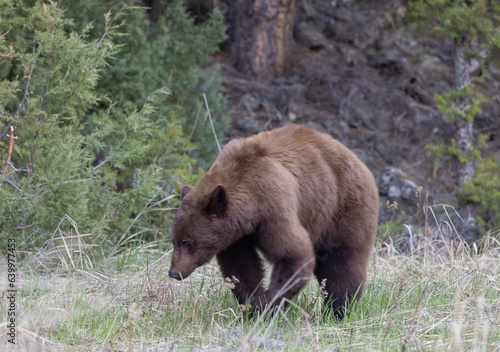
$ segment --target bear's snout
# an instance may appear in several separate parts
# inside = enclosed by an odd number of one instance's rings
[[[169,275],[170,277],[178,280],[182,280],[182,277],[179,271],[175,269],[170,269],[169,271]]]

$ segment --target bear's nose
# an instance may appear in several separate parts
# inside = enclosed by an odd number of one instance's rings
[[[170,269],[169,271],[169,275],[170,277],[175,279],[180,280],[182,279],[179,271],[175,269]]]

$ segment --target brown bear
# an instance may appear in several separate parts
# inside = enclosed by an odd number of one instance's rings
[[[174,248],[169,276],[180,280],[187,277],[198,267],[206,263],[215,255],[224,277],[237,278],[233,292],[240,303],[249,303],[256,307],[276,302],[284,298],[290,299],[306,285],[313,273],[327,291],[326,302],[339,318],[343,318],[345,303],[361,296],[365,284],[367,267],[377,229],[379,208],[378,190],[371,172],[348,148],[328,135],[304,126],[288,125],[281,128],[261,133],[245,139],[231,141],[223,149],[212,166],[193,189],[185,185],[181,192],[181,204],[173,222],[172,241]],[[264,270],[258,251],[274,266],[268,289],[262,286]]]

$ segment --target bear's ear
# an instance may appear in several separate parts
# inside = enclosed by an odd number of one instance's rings
[[[188,194],[191,189],[189,186],[185,185],[184,185],[181,190],[181,202],[187,194]]]
[[[208,213],[213,214],[219,215],[223,214],[226,210],[227,206],[227,198],[225,188],[221,185],[217,185],[214,189],[210,195],[206,209]]]

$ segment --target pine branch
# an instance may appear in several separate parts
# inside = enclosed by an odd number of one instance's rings
[[[125,6],[117,12],[117,14],[109,20],[106,14],[105,23],[105,29],[103,35],[97,43],[95,47],[96,50],[99,50],[104,40],[115,27],[112,27],[116,19],[125,9],[130,8],[129,6]],[[62,99],[65,102],[73,96],[77,92],[79,88],[86,78],[87,73],[93,68],[91,66],[89,69],[83,72],[83,78],[79,81],[77,85],[67,96]],[[77,72],[70,77],[66,84],[70,82],[73,78],[79,74],[78,69]],[[94,56],[90,56],[91,59]],[[107,13],[110,14],[110,12]]]
[[[5,38],[10,31],[12,30],[12,22],[10,19],[9,24],[9,28],[6,32],[1,35],[0,34],[0,38]]]
[[[26,84],[25,91],[17,110],[13,116],[13,119],[16,120],[18,119],[20,112],[21,109],[26,99],[29,94],[29,88],[33,72],[33,66],[29,74],[27,83]],[[33,43],[33,55],[35,54],[35,50],[37,33],[37,29],[35,29],[35,31]]]
[[[117,12],[115,16],[111,18],[112,19],[108,21],[108,17],[106,16],[111,14],[111,10],[105,17],[106,17],[105,22],[105,30],[102,36],[96,45],[96,49],[99,49],[106,36],[110,33],[109,32],[116,28],[117,27],[113,27],[114,22],[123,11],[130,8],[135,8],[137,7],[125,6],[124,6]]]
[[[47,99],[49,95],[49,88],[52,71],[51,72],[51,67],[49,64],[45,88],[45,94],[43,95],[42,112],[39,117],[40,120],[43,115],[43,113],[46,109],[47,105]],[[50,61],[52,62],[54,61],[53,52],[54,48],[53,47],[53,41],[57,19],[59,15],[61,3],[62,0],[59,0],[59,3],[58,3],[56,15],[54,16],[54,20],[51,35],[50,34],[51,40],[51,54]]]
[[[18,108],[13,116],[13,119],[16,120],[18,119],[20,112],[21,109],[29,93],[29,86],[31,81],[33,70],[33,68],[32,68],[28,77],[28,81],[27,81],[24,94]],[[36,38],[36,33],[35,36]]]

